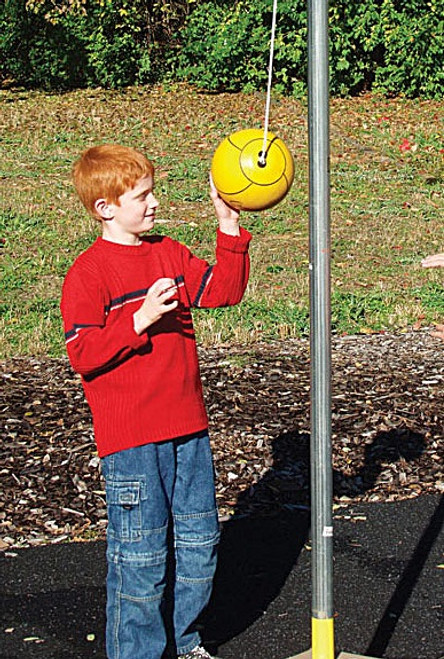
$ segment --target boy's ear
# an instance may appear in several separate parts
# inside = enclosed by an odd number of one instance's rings
[[[94,206],[95,210],[100,217],[104,220],[108,220],[112,219],[113,215],[112,214],[112,210],[106,199],[100,198],[95,201]]]

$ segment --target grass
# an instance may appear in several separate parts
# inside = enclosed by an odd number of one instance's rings
[[[0,91],[0,237],[2,241],[2,296],[0,302],[0,358],[17,355],[61,355],[65,351],[58,307],[62,282],[71,261],[97,236],[98,225],[88,218],[75,196],[70,179],[71,164],[83,149],[94,144],[115,141],[139,147],[150,156],[156,167],[156,192],[161,201],[158,230],[182,241],[198,254],[212,260],[215,220],[208,194],[208,173],[214,149],[227,134],[242,128],[263,126],[264,97],[257,94],[201,94],[181,84],[168,89],[160,87],[131,88],[123,91],[87,90],[58,95],[17,89]],[[331,166],[332,324],[334,333],[402,331],[413,325],[429,325],[444,318],[443,271],[421,269],[422,256],[444,250],[443,201],[443,104],[437,101],[386,99],[369,95],[362,98],[331,101]],[[203,345],[278,339],[308,334],[309,320],[308,248],[308,162],[306,106],[298,100],[275,97],[272,102],[270,128],[285,140],[296,159],[296,179],[285,201],[267,212],[243,215],[242,222],[254,235],[251,251],[252,271],[248,292],[241,306],[230,309],[195,312],[196,331]]]

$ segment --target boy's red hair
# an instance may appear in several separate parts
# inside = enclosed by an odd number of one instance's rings
[[[95,209],[95,202],[103,197],[108,203],[118,204],[120,196],[135,186],[140,179],[154,174],[154,168],[151,162],[140,152],[130,147],[112,144],[104,144],[87,149],[73,165],[73,180],[78,194],[82,202],[90,214],[100,220]]]

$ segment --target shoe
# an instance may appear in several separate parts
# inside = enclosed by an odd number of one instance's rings
[[[217,657],[214,657],[207,652],[202,646],[198,646],[189,652],[178,656],[178,659],[217,659]]]

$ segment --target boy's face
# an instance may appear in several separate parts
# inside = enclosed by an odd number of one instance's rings
[[[146,176],[138,181],[132,189],[128,190],[119,197],[119,205],[111,203],[105,203],[101,213],[104,238],[116,242],[126,244],[138,244],[140,234],[149,231],[154,227],[155,211],[158,206],[158,202],[153,193],[153,176]]]

